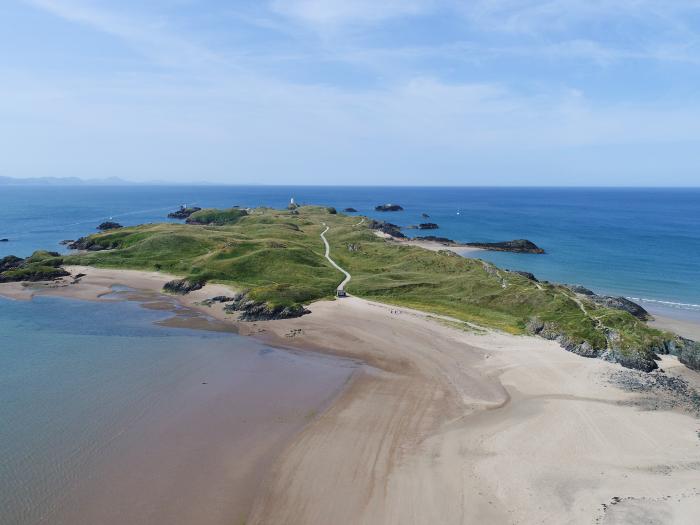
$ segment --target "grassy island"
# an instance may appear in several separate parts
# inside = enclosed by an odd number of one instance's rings
[[[333,297],[336,287],[343,277],[324,257],[324,247],[319,237],[326,225],[330,228],[326,235],[335,261],[353,275],[347,291],[357,296],[444,315],[517,334],[536,334],[558,341],[567,349],[586,356],[610,359],[631,367],[649,370],[655,368],[654,358],[657,353],[675,353],[689,366],[698,367],[698,348],[696,344],[650,327],[626,312],[595,304],[562,285],[535,282],[519,274],[504,271],[485,261],[461,257],[449,251],[434,252],[411,246],[388,242],[376,235],[364,220],[337,213],[325,207],[304,206],[293,210],[257,209],[202,210],[192,214],[186,224],[148,224],[97,233],[87,238],[88,251],[64,257],[63,263],[101,267],[164,271],[197,282],[221,282],[246,292],[251,299],[276,307],[296,308],[313,301]]]

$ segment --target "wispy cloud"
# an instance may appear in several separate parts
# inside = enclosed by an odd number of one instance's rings
[[[74,22],[118,38],[134,49],[163,65],[172,66],[201,65],[220,61],[220,57],[209,49],[195,43],[190,39],[177,35],[173,29],[169,29],[166,20],[151,20],[144,16],[135,16],[133,12],[126,14],[102,7],[96,7],[81,1],[71,0],[24,0],[27,4],[69,21]]]
[[[374,23],[393,18],[401,17],[414,16],[425,13],[437,4],[437,0],[284,0],[272,0],[270,6],[273,11],[308,24],[324,27],[350,23]]]
[[[637,60],[658,61],[681,80],[692,80],[698,42],[682,16],[693,11],[693,3],[680,0],[667,9],[654,0],[621,0],[615,3],[596,0],[475,0],[469,3],[452,0],[371,1],[367,0],[278,0],[240,7],[243,14],[222,20],[210,12],[202,19],[217,20],[211,27],[192,22],[185,13],[175,19],[144,12],[138,5],[78,0],[24,0],[28,4],[57,18],[94,30],[86,40],[97,44],[112,37],[151,60],[157,67],[120,61],[120,68],[61,72],[59,68],[41,68],[12,75],[0,66],[0,114],[12,117],[0,119],[0,141],[12,152],[42,149],[48,162],[37,170],[62,165],[73,174],[92,175],[94,166],[149,179],[156,170],[184,179],[200,173],[208,179],[253,182],[263,176],[271,182],[319,182],[321,172],[389,182],[417,182],[425,172],[436,173],[434,182],[488,182],[455,178],[471,168],[513,165],[530,172],[578,148],[612,148],[635,146],[647,152],[671,143],[693,143],[700,134],[700,105],[691,97],[661,103],[658,93],[637,88],[634,68],[616,67]],[[388,34],[386,29],[431,22],[439,13],[448,18],[450,31],[398,31]],[[620,83],[620,91],[592,84],[580,72],[582,60],[589,69],[599,67],[605,82]],[[612,35],[589,29],[590,19],[606,29],[608,25],[662,28]],[[0,158],[0,166],[31,166],[20,154]],[[617,166],[630,162],[630,170],[646,167],[620,154]],[[333,34],[327,40],[316,37],[329,27]]]

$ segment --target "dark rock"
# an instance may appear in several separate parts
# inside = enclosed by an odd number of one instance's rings
[[[332,207],[327,207],[326,209],[329,214],[337,214],[337,212],[336,208]]]
[[[444,237],[430,235],[428,236],[421,236],[414,238],[417,240],[421,240],[435,242],[440,243],[446,245],[452,245],[456,244],[454,240]]]
[[[46,257],[54,257],[58,255],[56,252],[35,252],[31,257],[24,259],[11,255],[0,259],[0,282],[13,282],[28,281],[32,282],[43,281],[49,281],[70,275],[70,274],[59,266],[64,262],[60,258],[43,260]]]
[[[71,239],[69,240],[63,240],[58,243],[61,245],[69,245],[75,242],[75,240]]]
[[[167,217],[175,219],[187,219],[191,214],[201,210],[201,207],[189,207],[181,206],[177,211],[169,213]]]
[[[428,218],[430,217],[427,213],[423,213],[421,214],[422,218]]]
[[[530,241],[525,239],[516,240],[492,243],[466,243],[466,246],[474,247],[488,250],[521,253],[542,254],[546,252]]]
[[[403,207],[399,206],[401,205],[387,203],[389,204],[387,204],[379,205],[375,207],[375,211],[388,212],[403,211]]]
[[[641,306],[623,297],[602,296],[593,294],[593,295],[588,297],[595,303],[608,308],[625,311],[637,318],[644,321],[651,319],[650,314]]]
[[[250,299],[246,293],[240,293],[235,296],[232,302],[224,307],[224,310],[229,313],[238,313],[240,321],[257,321],[274,320],[294,318],[310,313],[310,311],[301,305],[285,306],[273,306],[266,303]]]
[[[524,271],[512,270],[506,270],[512,273],[514,273],[522,276],[534,282],[539,282],[539,281],[535,276],[533,273],[528,272]]]
[[[168,282],[163,286],[163,290],[167,292],[184,295],[193,291],[203,288],[206,283],[205,280],[198,279],[196,280],[185,278],[186,279],[173,280]]]
[[[580,285],[564,285],[572,291],[576,293],[589,296],[593,296],[596,295],[594,292]]]
[[[0,242],[9,242],[9,239],[7,238],[2,238],[1,240],[0,238]]]
[[[668,354],[677,356],[680,362],[692,369],[700,371],[700,343],[683,337],[677,336],[676,338],[666,341],[663,347],[657,350],[661,354]]]
[[[213,302],[223,303],[230,302],[236,299],[234,298],[236,297],[222,296],[216,296],[210,299]]]
[[[97,229],[101,231],[106,231],[110,230],[119,229],[123,227],[121,224],[111,221],[105,221],[98,226]]]
[[[355,208],[349,207],[347,208],[346,208],[342,211],[349,213],[357,213],[357,210]]]
[[[4,271],[18,268],[24,263],[25,259],[12,255],[9,255],[0,259],[0,272]]]
[[[116,243],[114,246],[98,243],[94,238],[88,237],[81,237],[75,241],[68,244],[68,248],[73,250],[77,250],[98,251],[109,249],[111,247],[116,247]]]
[[[400,238],[406,238],[405,234],[401,233],[400,227],[394,224],[381,221],[371,220],[367,223],[370,229],[380,231],[393,237]]]
[[[565,334],[555,323],[542,321],[534,317],[527,323],[526,328],[529,333],[551,340],[556,341],[566,350],[583,357],[604,359],[608,361],[618,363],[624,367],[649,372],[659,368],[655,360],[658,358],[653,348],[645,352],[624,352],[616,346],[618,335],[613,332],[607,334],[607,343],[606,348],[594,348],[588,341],[575,341]]]
[[[418,225],[418,229],[425,230],[438,229],[439,227],[437,224],[433,223],[422,223]]]

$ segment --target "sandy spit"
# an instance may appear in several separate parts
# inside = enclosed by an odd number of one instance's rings
[[[196,303],[213,296],[232,293],[226,286],[210,285],[181,299],[184,303],[235,325],[242,335],[254,335],[273,345],[319,351],[355,359],[365,364],[333,405],[308,425],[272,464],[246,523],[325,524],[329,523],[394,524],[667,523],[695,524],[700,513],[700,420],[680,410],[656,410],[637,393],[622,390],[608,380],[622,369],[616,365],[567,353],[554,342],[473,329],[417,312],[353,298],[311,304],[312,314],[299,319],[239,324],[218,306],[208,307]],[[24,300],[37,293],[96,299],[116,283],[157,292],[170,277],[162,274],[74,267],[68,270],[87,274],[78,285],[33,289],[14,284],[0,286],[1,294]],[[673,358],[664,358],[665,369],[679,366]],[[698,374],[684,369],[683,376],[698,382]]]

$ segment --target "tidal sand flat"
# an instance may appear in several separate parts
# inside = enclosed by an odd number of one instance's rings
[[[183,329],[156,325],[173,315],[166,299],[161,308],[145,309],[135,302],[110,299],[98,302],[36,296],[32,301],[0,299],[0,486],[0,523],[18,525],[42,523],[61,524],[239,524],[247,515],[254,495],[274,458],[300,429],[314,419],[337,394],[355,370],[348,362],[307,353],[299,354],[274,349],[257,341],[230,333]],[[182,320],[193,319],[201,325],[201,316],[180,315]]]

